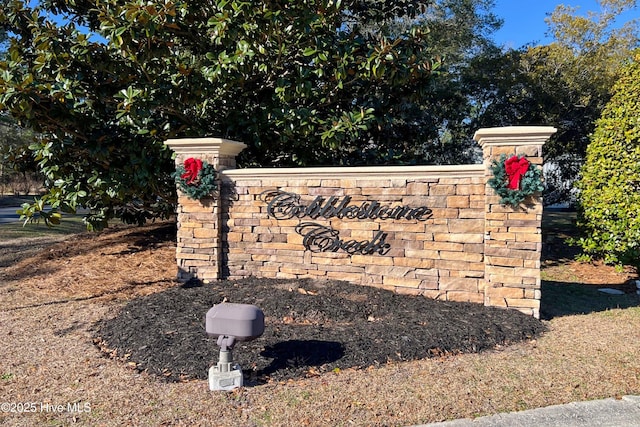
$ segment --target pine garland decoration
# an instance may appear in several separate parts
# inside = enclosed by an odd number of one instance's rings
[[[488,182],[489,184],[501,198],[500,202],[502,205],[516,207],[522,203],[526,198],[544,189],[542,182],[542,174],[540,169],[526,160],[525,156],[513,156],[508,159],[506,155],[502,154],[499,160],[494,159],[490,167],[493,176]],[[516,188],[510,188],[510,184],[514,178],[508,174],[505,164],[510,161],[522,164],[525,162],[529,164],[525,173],[521,175],[518,184]]]
[[[205,197],[210,197],[217,188],[216,178],[217,173],[214,167],[206,162],[199,159],[191,158],[187,158],[183,165],[178,165],[173,175],[174,179],[180,190],[189,198],[195,200],[199,200]]]

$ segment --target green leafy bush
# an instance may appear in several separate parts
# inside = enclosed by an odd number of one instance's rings
[[[596,128],[587,151],[587,156],[578,185],[579,193],[578,200],[579,204],[578,223],[583,236],[577,242],[588,256],[602,259],[607,263],[620,265],[625,264],[640,267],[640,51],[636,51],[633,60],[623,70],[620,77],[613,90],[613,95],[596,124]]]

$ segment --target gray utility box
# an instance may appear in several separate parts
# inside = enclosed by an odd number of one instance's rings
[[[257,338],[264,333],[264,314],[258,307],[246,304],[223,303],[214,306],[208,310],[205,318],[207,334],[213,337],[217,337],[217,343],[221,348],[218,364],[209,368],[209,382],[210,390],[230,390],[243,386],[243,378],[240,366],[233,363],[231,350],[236,342],[249,341]]]
[[[235,341],[249,341],[262,335],[264,331],[264,314],[259,308],[253,305],[228,303],[224,303],[213,306],[206,314],[206,330],[207,334],[213,337],[233,337]]]

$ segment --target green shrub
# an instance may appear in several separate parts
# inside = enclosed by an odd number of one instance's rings
[[[625,264],[640,268],[640,51],[636,51],[633,59],[623,70],[620,78],[613,89],[613,95],[596,124],[595,130],[587,150],[587,155],[577,187],[579,191],[578,202],[578,223],[582,236],[577,242],[582,248],[585,254],[595,258],[601,258],[607,263],[620,265]]]

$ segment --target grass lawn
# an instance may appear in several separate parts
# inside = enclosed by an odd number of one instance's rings
[[[4,241],[16,239],[63,236],[80,233],[86,231],[86,227],[82,220],[82,217],[78,215],[64,215],[60,225],[52,227],[45,226],[44,221],[37,223],[29,223],[24,226],[22,221],[13,222],[13,223],[0,224],[0,241]]]
[[[4,241],[27,238],[46,238],[57,237],[80,233],[86,231],[86,227],[82,221],[82,215],[63,214],[63,219],[60,225],[53,227],[48,227],[43,221],[24,224],[23,221],[18,220],[14,222],[8,223],[0,224],[0,241]],[[23,203],[32,202],[35,196],[0,196],[0,207],[19,207]]]

